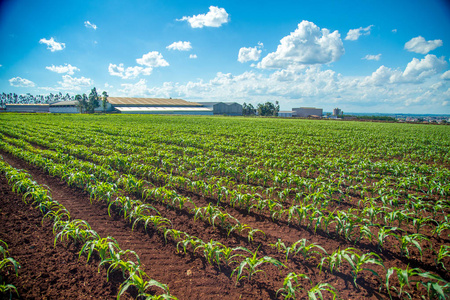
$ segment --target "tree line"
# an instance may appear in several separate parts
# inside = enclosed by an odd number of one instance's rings
[[[277,100],[274,105],[272,102],[267,102],[263,104],[262,103],[258,103],[256,107],[256,108],[251,104],[243,103],[243,115],[246,116],[258,115],[259,116],[278,116],[278,113],[280,109],[279,103]]]
[[[4,108],[8,104],[49,104],[66,101],[77,101],[77,107],[81,113],[94,113],[95,109],[102,106],[104,113],[107,108],[107,98],[109,97],[106,91],[103,91],[100,95],[94,86],[88,96],[84,93],[71,96],[67,93],[68,94],[64,95],[60,92],[56,94],[51,93],[47,96],[39,95],[32,95],[28,93],[24,95],[19,95],[15,93],[11,93],[7,94],[3,92],[0,96],[0,107]]]
[[[62,101],[73,101],[75,97],[68,94],[64,95],[60,92],[56,94],[51,93],[45,96],[43,95],[32,95],[28,93],[24,95],[19,95],[15,93],[10,93],[8,94],[3,92],[0,96],[0,107],[5,107],[6,104],[49,104]]]

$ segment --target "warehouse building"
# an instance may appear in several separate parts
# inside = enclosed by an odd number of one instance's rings
[[[321,108],[305,107],[302,107],[298,108],[293,108],[294,114],[294,115],[292,116],[305,118],[310,117],[321,117],[323,113],[323,109]]]
[[[114,109],[126,114],[173,114],[196,115],[212,115],[213,111],[212,109],[195,102],[189,102],[181,99],[163,98],[141,98],[119,97],[109,97],[108,101]]]
[[[57,102],[50,105],[49,113],[78,113],[80,112],[80,108],[78,106],[78,101],[63,101],[59,102]],[[99,112],[103,112],[102,101],[98,101],[100,106],[93,111],[97,113]],[[111,104],[107,102],[106,111],[110,112],[114,110]]]
[[[219,115],[238,116],[242,116],[242,105],[238,103],[234,102],[197,102],[207,108],[212,109],[214,115]]]
[[[278,114],[279,117],[293,117],[293,116],[295,112],[293,111],[279,111]]]
[[[48,113],[49,111],[49,104],[5,104],[6,112],[11,112],[30,113]]]

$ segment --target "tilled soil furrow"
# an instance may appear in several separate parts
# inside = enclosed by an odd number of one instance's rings
[[[192,259],[188,256],[184,258],[175,253],[176,249],[173,245],[165,243],[163,238],[156,234],[146,234],[137,230],[131,231],[131,226],[118,216],[108,217],[107,206],[96,204],[92,205],[87,194],[71,188],[66,185],[58,179],[45,174],[41,170],[30,165],[3,152],[1,154],[10,165],[16,168],[27,170],[39,184],[48,186],[52,193],[53,198],[67,208],[74,219],[82,219],[89,223],[94,230],[104,237],[109,236],[116,238],[122,249],[129,249],[134,251],[138,254],[145,269],[152,278],[158,281],[169,285],[171,293],[181,299],[192,299],[196,298],[209,299],[215,299],[215,294],[220,294],[229,299],[240,299],[243,292],[251,294],[251,299],[267,299],[271,296],[264,290],[256,289],[252,286],[236,287],[233,281],[224,274],[204,263],[202,259]],[[200,295],[197,291],[199,286],[204,287],[208,292]],[[168,270],[166,266],[177,266],[177,269]],[[192,276],[192,270],[196,270],[197,276]],[[157,256],[163,253],[165,256]],[[173,274],[177,274],[176,278]]]

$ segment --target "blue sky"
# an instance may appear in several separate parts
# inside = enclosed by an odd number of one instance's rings
[[[338,106],[346,112],[415,113],[450,113],[450,5],[444,0],[417,1],[371,0],[347,1],[330,0],[308,1],[174,1],[167,0],[121,1],[40,1],[8,0],[0,3],[0,92],[23,94],[88,93],[93,86],[113,96],[160,97],[180,98],[191,101],[232,101],[256,104],[268,101],[279,101],[282,110],[303,106],[321,107],[327,112]]]

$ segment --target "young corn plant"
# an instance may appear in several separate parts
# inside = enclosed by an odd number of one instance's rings
[[[141,263],[138,255],[134,251],[130,250],[121,250],[114,253],[110,252],[110,256],[100,262],[98,267],[99,271],[101,266],[105,265],[109,265],[107,272],[107,281],[109,281],[109,276],[110,272],[119,269],[121,270],[124,278],[126,278],[126,273],[131,274],[140,271],[139,266],[140,268]],[[135,258],[136,262],[128,259],[132,256]],[[125,256],[125,260],[121,258]]]
[[[195,246],[194,253],[200,248],[203,252],[205,257],[210,265],[214,265],[215,262],[219,267],[220,265],[220,258],[222,254],[221,249],[223,248],[223,244],[220,244],[222,243],[211,240],[210,242],[206,243],[202,243],[196,247]]]
[[[446,266],[444,264],[443,260],[446,258],[450,258],[450,246],[444,245],[443,244],[440,248],[436,258],[435,259],[436,265],[440,268],[447,270]]]
[[[129,277],[120,285],[119,290],[117,297],[117,300],[119,300],[122,295],[132,286],[136,288],[138,293],[137,298],[150,299],[163,299],[167,300],[172,299],[178,299],[170,294],[168,286],[157,281],[153,279],[147,280],[142,279],[143,275],[146,276],[146,274],[142,274],[143,272],[139,270],[139,271],[131,273]],[[163,295],[152,295],[145,292],[152,287],[156,287],[163,290]]]
[[[177,243],[177,253],[181,252],[180,251],[180,248],[179,250],[180,244],[183,248],[183,251],[186,255],[188,246],[191,246],[193,252],[197,247],[199,245],[204,244],[204,242],[200,239],[194,236],[191,236],[185,233],[185,238]]]
[[[423,278],[432,279],[429,281],[423,281],[421,280],[416,283],[416,287],[417,285],[421,284],[426,288],[428,297],[430,299],[434,299],[445,300],[449,298],[450,292],[450,282],[445,281],[445,280],[438,276],[427,272],[417,274]],[[443,282],[443,285],[438,284]],[[434,280],[436,281],[431,281]]]
[[[394,233],[396,232],[398,228],[396,227],[390,227],[384,226],[379,229],[377,236],[378,245],[378,249],[381,250],[384,248],[384,244],[387,238],[390,236],[396,237],[398,240],[398,235]]]
[[[0,262],[0,271],[2,271],[10,266],[12,266],[16,275],[17,277],[18,275],[18,270],[20,266],[16,260],[11,257],[9,257],[9,254],[7,250],[8,246],[4,241],[0,240],[0,253],[2,254],[3,258]],[[19,295],[17,289],[14,285],[5,283],[3,280],[2,276],[0,274],[0,295],[9,291],[10,295],[10,299],[12,299],[12,292],[15,291],[18,297]]]
[[[83,253],[87,252],[87,262],[89,262],[90,258],[95,250],[98,254],[101,261],[103,261],[110,257],[114,256],[116,252],[121,251],[120,247],[117,241],[112,237],[108,236],[107,238],[103,238],[91,240],[87,241],[83,246],[79,253],[79,259]]]
[[[282,267],[287,267],[279,261],[269,256],[265,256],[261,258],[257,258],[257,254],[258,250],[253,253],[249,249],[242,247],[237,247],[236,250],[240,250],[245,251],[251,255],[248,258],[241,254],[241,256],[245,257],[238,267],[235,268],[231,274],[231,278],[236,272],[236,285],[241,280],[247,277],[250,282],[255,275],[260,272],[265,272],[257,267],[263,264],[269,263],[275,266],[280,269]],[[245,271],[248,275],[243,275]]]
[[[92,230],[90,226],[85,220],[81,220],[63,221],[61,220],[54,223],[53,229],[53,233],[56,234],[54,241],[54,246],[56,246],[56,242],[60,239],[62,243],[65,237],[66,240],[72,239],[76,243],[84,243],[91,239],[100,239],[99,235],[93,230]]]
[[[297,274],[293,272],[291,272],[284,278],[283,287],[284,288],[280,288],[277,292],[277,296],[281,291],[281,295],[285,298],[283,299],[296,299],[296,292],[297,292],[304,289],[300,283],[299,284],[299,279],[306,279],[310,281],[311,282],[310,278],[304,274]]]
[[[423,235],[418,233],[415,234],[407,235],[405,235],[400,237],[400,235],[398,238],[400,242],[400,248],[401,254],[408,258],[410,257],[409,247],[411,246],[415,246],[418,250],[422,259],[423,254],[422,249],[419,243],[425,240],[429,242],[429,239]]]
[[[410,281],[411,277],[418,275],[421,271],[419,269],[415,268],[410,269],[409,266],[405,269],[398,268],[396,267],[392,267],[387,270],[386,277],[386,287],[390,298],[392,300],[391,289],[395,291],[400,299],[404,295],[408,296],[409,299],[412,299],[412,295],[408,293],[405,289],[406,288],[410,287]],[[391,286],[390,283],[390,278],[395,272],[399,283],[399,287]]]
[[[358,286],[356,282],[358,274],[362,271],[368,271],[375,275],[381,280],[381,278],[378,273],[374,270],[369,268],[364,268],[363,265],[370,264],[375,264],[381,266],[385,268],[384,264],[381,258],[378,254],[372,252],[370,253],[365,253],[361,255],[354,251],[350,251],[350,256],[345,256],[345,258],[350,265],[352,269],[351,273],[353,278],[354,287]]]
[[[353,254],[356,249],[351,247],[341,250],[340,248],[328,256],[322,258],[321,261],[318,266],[321,272],[323,267],[326,262],[332,274],[334,270],[339,270],[344,260],[348,261],[351,260],[350,255]]]
[[[335,287],[328,283],[318,283],[317,285],[311,288],[308,292],[308,299],[312,300],[316,300],[317,298],[324,299],[323,292],[328,292],[333,296],[333,300],[337,298],[338,294],[338,293]]]

